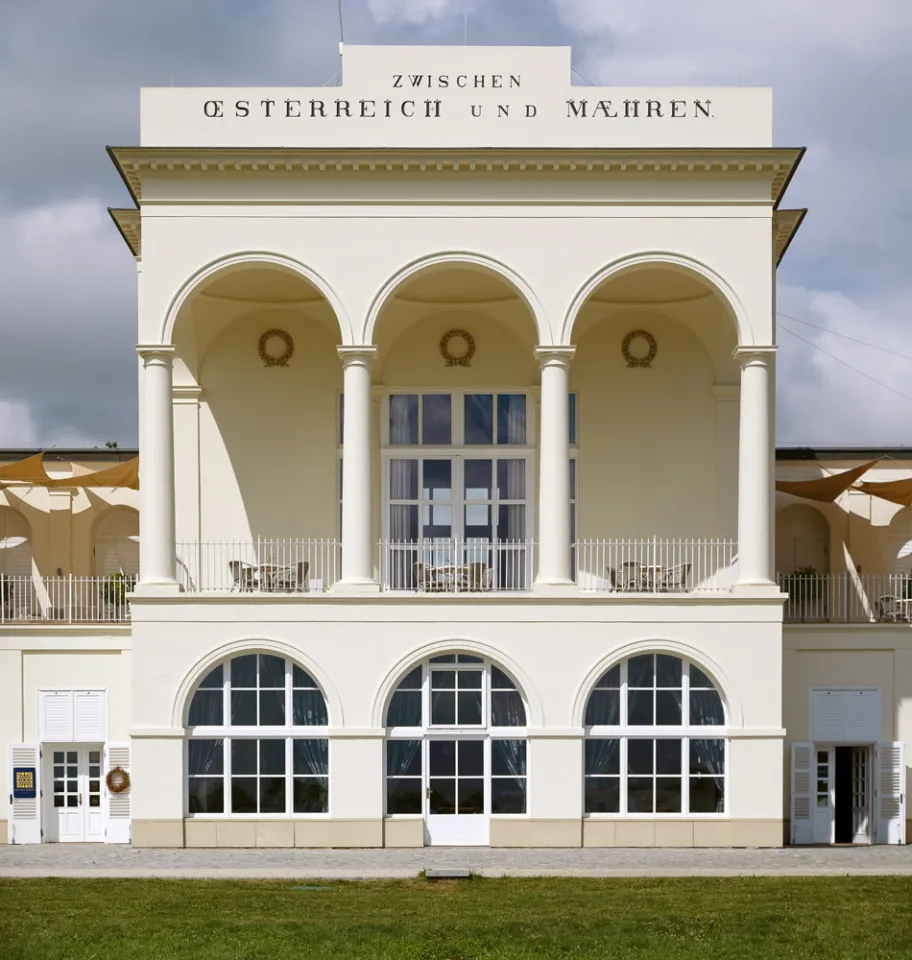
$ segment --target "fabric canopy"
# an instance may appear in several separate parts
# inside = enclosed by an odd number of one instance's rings
[[[93,473],[65,478],[49,480],[46,485],[50,487],[123,487],[133,489],[139,489],[139,457],[130,460]]]
[[[832,503],[868,470],[878,463],[880,459],[869,462],[838,474],[810,480],[798,481],[776,481],[776,487],[777,491],[820,502]],[[872,486],[892,486],[892,484],[875,484]],[[862,489],[872,484],[862,485]]]
[[[912,505],[912,478],[908,479],[885,482],[872,482],[860,484],[859,489],[865,493],[881,498],[900,505]]]
[[[0,481],[28,483],[42,485],[50,484],[51,479],[43,468],[43,453],[39,453],[20,461],[0,467]]]

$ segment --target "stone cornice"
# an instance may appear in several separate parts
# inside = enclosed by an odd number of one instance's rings
[[[773,236],[776,261],[777,266],[781,261],[808,211],[804,209],[778,209],[774,211],[773,220]]]
[[[108,212],[131,251],[136,259],[141,259],[141,214],[138,209],[122,208],[108,208]]]

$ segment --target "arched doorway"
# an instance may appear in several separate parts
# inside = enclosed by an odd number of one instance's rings
[[[131,578],[137,577],[139,573],[139,514],[135,509],[128,507],[117,507],[105,513],[96,526],[94,540],[94,570],[96,576],[105,577],[118,574]]]
[[[400,681],[389,700],[386,713],[386,817],[424,819],[425,843],[433,845],[488,845],[491,818],[503,815],[522,815],[528,813],[527,706],[515,681],[496,663],[475,655],[451,653],[434,656],[411,668]]]
[[[776,556],[777,572],[782,575],[790,575],[800,570],[823,575],[828,574],[830,569],[830,529],[828,520],[819,510],[806,504],[792,504],[779,511],[776,518]]]
[[[0,507],[0,575],[11,578],[23,578],[30,579],[32,575],[32,557],[31,528],[27,519],[10,507]]]

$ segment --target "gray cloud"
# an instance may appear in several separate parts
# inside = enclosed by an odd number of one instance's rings
[[[0,443],[136,442],[135,268],[103,207],[127,202],[124,190],[102,148],[137,142],[140,85],[323,84],[339,70],[336,0],[156,0],[155,5],[119,0],[34,0],[0,5],[0,226]],[[780,310],[817,325],[907,352],[912,290],[905,261],[912,246],[912,204],[904,162],[912,135],[907,91],[912,85],[912,59],[908,55],[912,8],[907,0],[873,0],[861,9],[856,0],[773,0],[759,7],[716,0],[677,4],[650,0],[344,0],[347,43],[462,43],[466,12],[470,43],[570,43],[579,73],[602,84],[762,84],[774,87],[777,143],[810,147],[787,203],[812,209],[780,272]],[[784,320],[779,361],[779,441],[912,443],[912,424],[907,403],[786,333],[786,327],[907,394],[911,364]]]

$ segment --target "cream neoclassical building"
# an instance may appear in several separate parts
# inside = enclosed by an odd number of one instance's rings
[[[785,842],[902,842],[912,675],[910,512],[875,483],[901,478],[909,464],[855,451],[782,452],[779,494],[774,489],[775,271],[804,214],[780,205],[802,150],[773,147],[771,91],[763,89],[615,89],[571,86],[568,48],[345,48],[340,88],[143,90],[140,146],[109,151],[137,205],[111,214],[137,259],[141,490],[129,464],[4,455],[0,467],[0,730],[8,746],[9,840],[133,842],[136,846],[498,846],[779,845]]]

